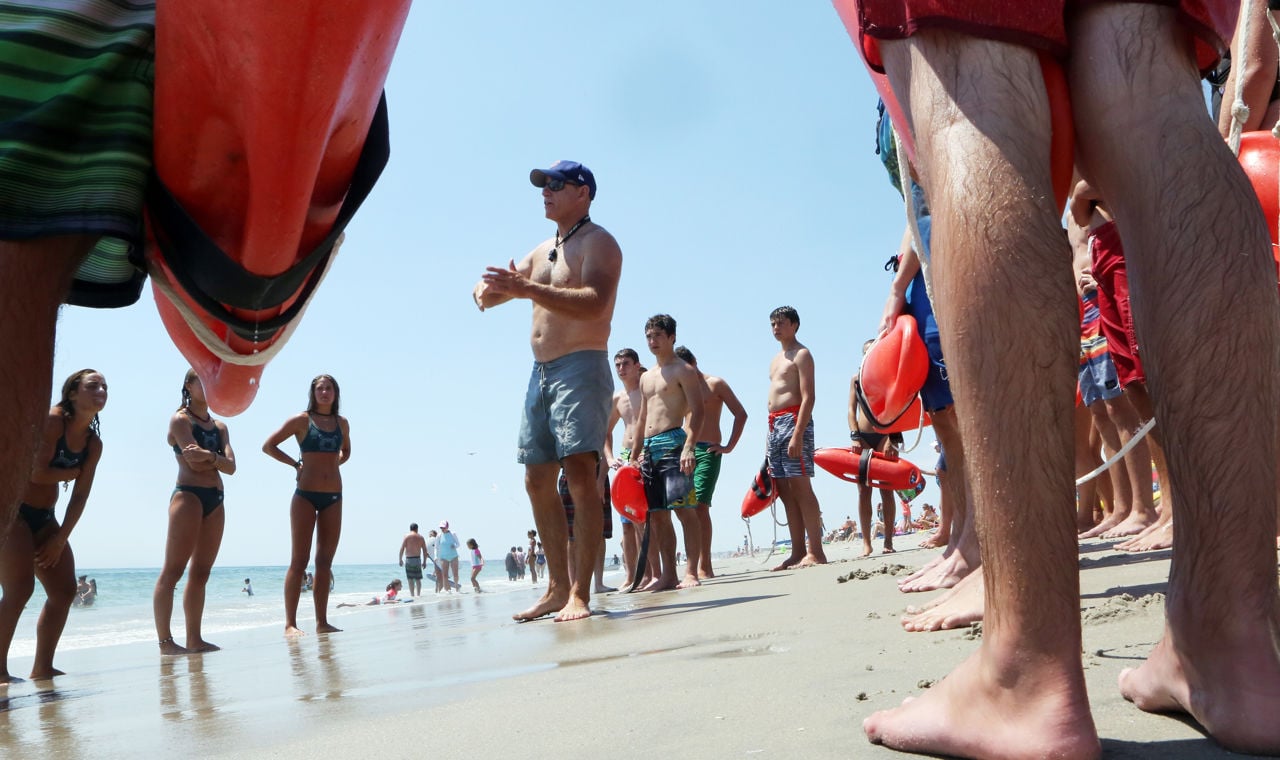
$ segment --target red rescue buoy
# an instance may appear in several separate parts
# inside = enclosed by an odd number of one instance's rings
[[[625,464],[616,471],[611,487],[611,500],[614,508],[620,514],[635,523],[645,523],[648,509],[642,474],[636,465]]]
[[[176,345],[202,378],[210,407],[224,415],[238,414],[250,405],[266,361],[288,336],[332,258],[335,241],[386,163],[387,145],[382,89],[411,0],[297,0],[287,3],[202,0],[157,3],[154,117],[154,174],[148,193],[149,244],[146,256],[161,317]]]
[[[892,328],[877,339],[864,355],[859,373],[859,385],[864,409],[874,425],[888,427],[902,419],[915,400],[927,376],[929,361],[927,349],[918,334],[915,318],[904,314],[898,316]],[[917,413],[915,422],[920,421]]]
[[[741,514],[744,519],[748,519],[770,507],[777,498],[777,489],[768,470],[768,462],[767,459],[754,478],[750,487],[744,497],[741,508]]]
[[[1268,130],[1242,133],[1238,159],[1251,184],[1267,223],[1274,258],[1277,264],[1278,279],[1280,279],[1280,207],[1280,144]]]
[[[819,448],[814,453],[815,464],[840,479],[874,488],[890,489],[897,491],[923,489],[924,479],[918,467],[905,459],[887,456],[879,452],[868,450],[854,451],[848,448]]]

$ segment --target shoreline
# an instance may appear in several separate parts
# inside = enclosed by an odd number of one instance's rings
[[[894,586],[896,566],[919,567],[936,552],[912,548],[927,534],[898,536],[899,553],[854,559],[861,542],[827,544],[831,565],[774,573],[757,556],[718,561],[720,576],[695,589],[654,594],[610,594],[592,598],[598,614],[586,621],[557,624],[546,618],[518,625],[509,619],[538,589],[447,600],[442,604],[375,607],[335,620],[345,632],[290,640],[253,629],[221,637],[222,653],[161,659],[148,644],[70,652],[58,663],[71,674],[39,688],[29,682],[9,687],[0,735],[6,746],[57,755],[120,757],[161,752],[215,756],[415,755],[440,745],[420,732],[446,731],[454,749],[471,753],[634,757],[669,752],[685,756],[889,757],[891,751],[867,743],[860,720],[877,710],[895,706],[944,676],[979,644],[980,627],[909,635],[897,621],[905,606],[930,601],[939,592],[905,595]],[[1085,676],[1104,753],[1112,757],[1231,757],[1187,722],[1141,712],[1119,696],[1117,673],[1143,659],[1160,635],[1170,551],[1131,555],[1109,550],[1113,542],[1094,539],[1080,545]],[[571,726],[592,726],[586,735],[560,736]]]

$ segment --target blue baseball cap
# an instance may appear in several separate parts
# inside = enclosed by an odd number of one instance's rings
[[[586,186],[589,190],[589,197],[594,200],[597,190],[596,182],[592,171],[578,162],[561,160],[548,169],[535,169],[530,172],[530,182],[537,187],[544,187],[549,179],[557,179]]]

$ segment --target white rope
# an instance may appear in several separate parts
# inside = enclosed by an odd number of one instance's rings
[[[1076,486],[1083,485],[1109,469],[1134,447],[1155,425],[1155,418],[1153,417],[1136,431],[1133,437],[1120,448],[1112,457],[1097,468],[1089,473],[1076,480]]]
[[[1250,110],[1243,100],[1245,84],[1244,65],[1248,59],[1247,48],[1249,41],[1252,12],[1247,2],[1242,7],[1241,31],[1241,48],[1239,52],[1239,60],[1233,60],[1231,64],[1234,71],[1235,81],[1235,89],[1231,106],[1231,124],[1228,137],[1228,144],[1234,155],[1238,156],[1243,125],[1249,118]]]
[[[156,287],[176,309],[193,334],[208,351],[225,363],[242,366],[263,366],[272,360],[280,351],[289,339],[300,322],[310,302],[306,302],[292,320],[287,323],[274,342],[261,350],[256,349],[250,354],[241,354],[231,349],[222,337],[213,331],[179,293],[177,289],[167,278],[158,264],[149,258],[148,270]],[[345,238],[345,232],[337,240],[314,289],[310,295],[313,296],[329,270]]]

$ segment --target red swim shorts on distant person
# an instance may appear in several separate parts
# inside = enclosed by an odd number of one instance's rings
[[[1102,335],[1105,339],[1122,389],[1134,382],[1146,382],[1134,327],[1123,247],[1115,222],[1107,222],[1091,231],[1089,237],[1093,277],[1098,286],[1097,304],[1100,317]]]
[[[944,29],[976,37],[1000,41],[1045,51],[1060,60],[1065,58],[1068,48],[1065,25],[1067,5],[1078,6],[1098,0],[922,0],[835,0],[837,7],[852,1],[856,9],[858,44],[867,63],[878,72],[884,72],[878,41],[906,39],[924,29]],[[1240,7],[1239,0],[1132,0],[1175,8],[1182,22],[1195,37],[1197,63],[1202,72],[1211,70],[1225,51],[1233,33]]]

